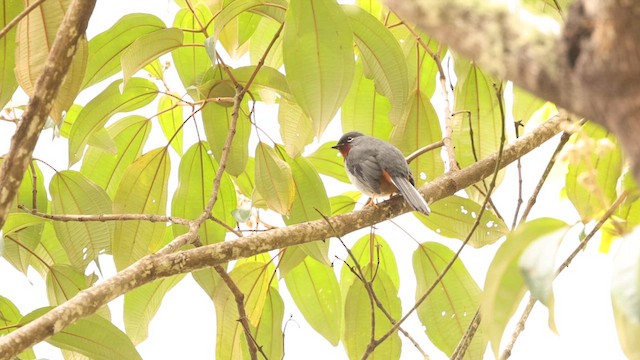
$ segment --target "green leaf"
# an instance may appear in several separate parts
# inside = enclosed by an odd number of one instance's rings
[[[354,81],[341,109],[342,128],[344,133],[350,131],[357,130],[371,136],[383,139],[388,139],[391,131],[392,125],[389,119],[389,112],[391,108],[390,102],[386,97],[382,96],[376,91],[373,80],[367,79],[364,75],[362,67],[362,62],[358,61],[356,65]]]
[[[527,290],[522,273],[520,271],[518,262],[525,249],[535,240],[545,237],[556,237],[565,233],[568,225],[560,220],[549,218],[540,218],[523,224],[509,234],[506,240],[498,250],[488,269],[481,303],[482,325],[486,331],[494,354],[498,354],[501,339],[508,322],[518,307]]]
[[[263,56],[267,48],[281,24],[268,18],[263,18],[258,24],[255,32],[249,44],[249,53],[251,61],[251,64],[257,65],[260,60]],[[282,41],[282,37],[278,37],[264,60],[264,65],[277,69],[283,66]]]
[[[87,62],[87,66],[83,81],[82,88],[85,88],[102,81],[115,74],[121,69],[121,55],[134,41],[142,36],[165,28],[164,22],[156,16],[148,14],[137,13],[135,14],[128,14],[119,19],[111,28],[97,35],[89,41],[89,54]]]
[[[126,333],[134,344],[138,344],[143,341],[148,337],[148,328],[149,324],[157,312],[165,295],[185,277],[184,273],[170,278],[159,279],[155,281],[137,288],[125,294],[124,299],[124,324]]]
[[[359,7],[354,5],[343,5],[342,9],[349,18],[355,42],[359,49],[364,62],[365,75],[375,81],[377,91],[389,99],[391,106],[389,117],[394,122],[401,118],[409,95],[409,87],[407,66],[403,52],[398,42],[386,26],[376,18]]]
[[[46,222],[45,220],[30,214],[22,213],[10,213],[7,217],[6,221],[2,229],[3,234],[0,238],[5,244],[0,243],[0,255],[18,270],[22,272],[26,275],[32,258],[34,249],[37,247],[40,241],[43,228],[42,224]]]
[[[351,286],[346,296],[344,311],[345,324],[342,338],[345,348],[350,359],[361,359],[371,340],[372,328],[372,312],[369,294],[361,281],[355,281]],[[394,320],[398,320],[402,315],[401,302],[397,295],[397,290],[388,276],[383,270],[378,270],[372,285],[373,290],[380,302]],[[401,343],[399,336],[396,332],[389,337],[372,352],[369,358],[374,359],[400,359]],[[376,320],[375,325],[374,335],[377,340],[392,327],[391,322],[378,307],[375,307],[374,314]],[[373,270],[365,269],[366,273]]]
[[[191,219],[197,218],[205,209],[211,195],[215,176],[218,171],[218,165],[211,153],[207,142],[199,142],[190,147],[181,160],[178,175],[178,186],[172,200],[171,210],[173,216]],[[215,205],[212,212],[215,217],[233,227],[236,223],[232,216],[231,211],[237,208],[235,188],[228,174],[223,174]],[[212,220],[208,220],[199,228],[199,237],[202,244],[206,245],[223,241],[227,230]],[[189,231],[186,226],[173,224],[174,237]]]
[[[332,211],[332,216],[335,215],[346,213],[353,211],[358,200],[362,194],[359,192],[348,192],[341,195],[335,196],[330,198],[330,200]]]
[[[254,73],[258,66],[246,66],[233,69],[232,72],[234,77],[241,85],[246,85],[253,76],[253,80],[251,84],[251,90],[268,90],[273,91],[288,100],[293,100],[286,77],[280,72],[277,69],[266,66],[262,66],[254,77]]]
[[[32,257],[31,266],[39,272],[44,278],[49,270],[49,267],[55,264],[62,265],[72,265],[67,254],[56,235],[52,223],[47,223],[44,227],[41,240],[34,252],[37,256]]]
[[[0,317],[0,336],[8,334],[14,330],[18,329],[17,325],[22,317],[22,316],[17,307],[7,298],[0,296],[0,314],[3,314]],[[35,354],[32,348],[31,348],[19,354],[15,359],[26,360],[31,360],[36,359]]]
[[[259,322],[256,326],[256,341],[262,348],[262,350],[265,354],[267,359],[282,359],[284,356],[284,335],[281,329],[284,315],[284,303],[276,288],[270,287],[267,294],[262,316]]]
[[[305,147],[313,141],[314,136],[311,121],[301,108],[293,102],[282,99],[279,106],[278,115],[278,120],[280,127],[280,133],[283,140],[285,149],[290,156],[294,158],[302,154]]]
[[[338,141],[333,142],[328,142],[323,144],[312,154],[306,158],[309,160],[319,173],[333,178],[346,183],[350,183],[350,181],[346,174],[344,166],[344,161],[338,150],[332,148]]]
[[[52,214],[71,214],[96,215],[112,213],[112,202],[104,190],[78,172],[69,170],[55,173],[49,185],[52,199]],[[95,259],[101,252],[108,252],[115,225],[113,222],[61,222],[57,221],[53,224],[57,236],[68,255],[71,263],[79,269],[84,269],[86,265]]]
[[[499,104],[493,80],[486,75],[476,66],[472,66],[465,79],[456,85],[455,96],[456,101],[454,111],[458,114],[453,117],[453,130],[452,139],[455,145],[456,159],[460,166],[464,168],[498,151],[500,144],[502,122]]]
[[[342,318],[341,313],[342,305],[340,288],[333,269],[311,258],[306,258],[303,262],[287,273],[284,279],[292,298],[308,323],[319,333],[329,341],[332,345],[336,346],[340,339],[340,332],[342,324]]]
[[[181,9],[176,15],[173,26],[180,29],[193,31],[184,31],[184,42],[185,46],[175,49],[172,53],[172,58],[179,76],[184,87],[188,90],[190,87],[201,83],[204,75],[212,65],[205,49],[201,46],[206,39],[205,35],[200,32],[201,28],[201,24],[206,24],[211,22],[212,16],[211,11],[203,4],[197,4],[194,8],[194,12],[188,9]],[[212,25],[208,25],[207,31],[212,31]]]
[[[447,52],[446,46],[443,46],[426,34],[421,32],[416,28],[415,30],[420,35],[421,43],[419,43],[414,35],[408,31],[398,27],[393,30],[400,33],[395,36],[400,40],[405,56],[405,60],[407,64],[409,81],[412,90],[416,91],[419,90],[430,98],[435,92],[437,87],[439,90],[441,86],[437,84],[436,76],[439,71],[437,64],[431,55],[439,52],[440,59],[444,58]],[[456,71],[456,75],[458,80],[462,79],[464,75]],[[424,50],[422,43],[427,45],[430,52]],[[457,59],[453,64],[458,65]]]
[[[461,240],[463,240],[467,237],[481,210],[481,205],[471,200],[454,195],[446,198],[431,205],[431,213],[428,217],[417,214],[418,219],[428,227],[440,235]],[[477,248],[493,243],[509,232],[505,223],[493,213],[489,210],[485,210],[479,223],[478,227],[469,241],[469,244]]]
[[[434,143],[438,141],[442,138],[442,134],[437,115],[429,99],[422,92],[416,91],[411,93],[410,99],[400,121],[395,123],[391,135],[390,142],[400,149],[405,156],[421,148]],[[428,179],[433,179],[444,172],[444,165],[439,150],[435,150],[421,155],[410,163],[409,166],[415,177],[416,186],[421,187]]]
[[[526,284],[532,296],[548,307],[550,311],[550,315],[553,314],[553,305],[554,301],[552,283],[555,277],[556,267],[556,255],[561,242],[564,236],[546,236],[532,242],[523,252],[519,261],[519,266]]]
[[[75,296],[78,292],[87,288],[93,284],[97,280],[97,276],[95,274],[87,275],[72,266],[66,265],[54,265],[49,268],[46,276],[47,296],[50,304],[56,306],[65,302]]]
[[[236,266],[229,274],[232,279],[245,298],[245,310],[251,326],[253,335],[255,336],[255,327],[262,322],[263,311],[267,303],[268,295],[271,288],[272,276],[275,270],[273,266],[269,266],[261,262],[248,261]],[[238,320],[239,316],[235,298],[227,286],[222,284],[216,287],[214,294],[214,301],[216,313],[217,328],[216,333],[216,359],[242,358],[243,353],[246,353],[246,342],[242,326]]]
[[[433,344],[446,354],[451,356],[473,318],[480,304],[481,290],[458,257],[446,274],[422,304],[418,307],[417,312],[421,322],[426,328],[426,333]],[[453,257],[455,253],[445,246],[434,242],[427,242],[420,245],[413,255],[413,266],[417,281],[416,294],[416,300],[420,299],[433,284]],[[481,331],[476,333],[472,342],[467,351],[467,357],[471,359],[482,359],[487,343],[486,337]]]
[[[96,360],[108,360],[116,358],[124,360],[129,359],[141,359],[141,358],[131,341],[125,334],[109,321],[96,314],[78,320],[64,329],[48,338],[47,342],[54,346],[67,350],[74,351]],[[21,321],[21,326],[40,317],[53,308],[40,308],[25,316]]]
[[[70,165],[75,164],[82,156],[82,152],[90,137],[97,131],[102,128],[112,116],[120,112],[126,112],[134,110],[148,104],[157,96],[158,90],[155,84],[148,80],[140,78],[132,78],[121,93],[120,88],[123,80],[118,80],[109,85],[106,89],[89,102],[81,111],[70,132],[69,141],[69,157]]]
[[[214,298],[214,294],[217,287],[220,283],[221,279],[220,277],[214,269],[210,267],[195,271],[191,273],[194,279],[202,289],[209,297],[213,302]]]
[[[585,124],[577,136],[573,151],[570,155],[565,187],[567,196],[579,213],[583,223],[587,223],[606,211],[617,198],[616,186],[622,173],[622,154],[618,146],[615,137],[599,126],[589,122]]]
[[[255,169],[255,175],[256,189],[266,201],[269,208],[281,214],[285,215],[289,215],[295,199],[295,185],[290,165],[285,162],[278,156],[273,148],[264,143],[260,142],[256,148]]]
[[[290,225],[318,219],[323,216],[330,216],[331,212],[331,206],[323,183],[317,172],[307,159],[300,157],[292,159],[281,151],[279,152],[291,169],[295,191],[295,195],[289,216],[282,216],[285,224]],[[331,262],[328,257],[329,241],[316,241],[298,246],[308,255],[325,265],[330,266]]]
[[[226,104],[221,104],[209,102],[202,109],[201,114],[206,137],[215,158],[220,161],[227,135],[232,119],[232,108]],[[241,105],[241,109],[238,115],[236,130],[228,155],[227,165],[225,170],[231,175],[238,176],[244,171],[247,165],[248,157],[248,145],[251,129],[250,122],[246,115],[248,111],[247,99]],[[218,81],[206,93],[206,98],[229,97],[235,96],[235,90],[228,84],[224,82]],[[220,69],[218,67],[214,72],[217,79],[221,79]]]
[[[44,2],[34,11],[30,12],[23,20],[18,23],[16,40],[17,44],[16,53],[15,75],[20,86],[29,96],[33,95],[37,79],[44,69],[45,63],[52,46],[59,27],[71,0],[62,0],[53,2]],[[70,67],[60,87],[62,89],[53,101],[53,107],[50,115],[58,126],[62,121],[62,113],[71,106],[80,90],[87,62],[88,46],[86,39],[82,37],[78,42]]]
[[[385,272],[397,290],[400,286],[400,279],[395,257],[392,250],[386,241],[380,235],[365,235],[356,242],[351,249],[351,252],[360,266],[363,270],[366,281],[373,281],[379,269]],[[360,281],[352,271],[352,269],[357,272],[357,268],[353,258],[349,257],[343,265],[341,270],[340,283],[343,297],[346,297],[348,291],[355,281]]]
[[[184,120],[183,117],[182,108],[179,104],[179,98],[176,94],[175,96],[164,95],[160,97],[158,105],[158,121],[167,140],[171,142],[171,145],[178,154],[178,155],[182,156],[183,152],[183,139],[182,124]]]
[[[288,84],[298,104],[311,118],[316,136],[320,136],[344,101],[353,81],[354,67],[354,56],[352,48],[353,36],[348,24],[348,19],[335,0],[291,0],[285,18],[286,25],[283,36],[283,52]]]
[[[513,108],[512,112],[514,121],[520,121],[524,124],[526,124],[533,114],[542,107],[545,103],[545,101],[534,96],[517,86],[513,86]]]
[[[165,215],[166,208],[168,180],[170,172],[170,162],[167,148],[159,148],[150,151],[138,159],[128,167],[116,192],[113,204],[113,213],[132,213]],[[116,267],[119,271],[145,255],[157,250],[164,241],[166,227],[164,223],[153,223],[145,221],[116,222],[115,232],[112,242],[112,253]]]
[[[13,28],[0,39],[0,56],[3,60],[0,64],[0,110],[4,107],[11,98],[17,88],[18,84],[14,71],[15,65],[16,35],[16,28]],[[8,22],[15,18],[23,9],[23,1],[17,0],[3,0],[0,10],[0,29],[4,29]]]
[[[151,131],[151,123],[147,118],[137,115],[133,115],[124,118],[109,126],[107,130],[109,134],[116,144],[117,151],[116,155],[108,153],[103,150],[90,146],[85,155],[81,165],[81,173],[93,181],[105,190],[112,199],[128,166],[141,155],[143,147]]]
[[[162,55],[182,46],[183,44],[183,30],[176,28],[167,28],[158,30],[144,35],[135,40],[127,49],[122,52],[121,59],[121,64],[123,73],[124,85],[128,82],[136,72],[143,69],[146,65],[157,59]]]

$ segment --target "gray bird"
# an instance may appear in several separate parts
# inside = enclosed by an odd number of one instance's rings
[[[387,142],[373,137],[366,136],[358,131],[344,134],[333,148],[338,149],[343,157],[347,175],[353,184],[362,192],[371,197],[378,195],[389,195],[395,193],[400,193],[416,211],[429,215],[430,210],[426,202],[416,188],[413,176],[403,155],[399,149]]]

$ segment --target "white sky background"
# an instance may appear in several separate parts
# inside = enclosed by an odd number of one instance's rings
[[[609,288],[612,257],[597,252],[599,238],[595,238],[554,283],[556,302],[556,319],[559,335],[554,334],[547,328],[547,309],[538,303],[513,351],[512,359],[614,359],[625,358],[618,343],[610,305]],[[167,295],[149,330],[149,338],[137,347],[143,359],[170,359],[174,358],[211,359],[215,357],[215,312],[212,302],[189,275]],[[439,241],[456,251],[461,241],[441,238],[421,225],[412,215],[405,215],[393,220],[377,226],[377,233],[385,238],[393,249],[401,275],[400,295],[404,312],[414,304],[415,284],[411,258],[416,247],[416,242],[398,230],[398,226],[408,231],[418,242]],[[347,357],[341,344],[335,348],[308,325],[293,303],[282,280],[280,286],[285,305],[285,322],[291,317],[285,332],[285,359],[342,359]],[[144,12],[155,14],[171,26],[177,8],[173,1],[133,0],[98,1],[88,29],[89,39],[107,29],[125,13]],[[41,306],[48,306],[44,281],[34,270],[26,278],[4,260],[0,260],[0,294],[12,300],[24,315]],[[569,202],[561,198],[560,180],[564,177],[565,167],[557,164],[541,193],[529,219],[546,216],[557,217],[574,224],[579,218]],[[67,169],[67,139],[55,138],[50,128],[44,131],[34,153],[60,170]],[[523,158],[524,196],[526,201],[556,145],[555,140]],[[492,198],[510,226],[517,198],[517,175],[515,167],[510,167],[501,186]],[[480,249],[465,248],[461,256],[464,263],[482,288],[486,269],[500,243]],[[436,348],[431,346],[417,317],[413,316],[403,325],[434,360],[447,358]],[[277,116],[276,107],[260,106],[255,113],[258,125],[270,132],[271,138],[278,139]],[[307,147],[307,154],[326,141],[337,140],[343,131],[337,118],[331,124],[322,139]],[[0,154],[7,153],[14,128],[12,124],[0,121]],[[44,342],[36,346],[36,353],[40,358],[61,359],[59,351]],[[159,128],[156,123],[144,151],[167,144]],[[558,264],[579,244],[576,235],[563,241],[558,258]],[[330,196],[353,190],[351,186],[330,179],[325,183]],[[122,296],[109,304],[114,323],[122,328]],[[420,359],[420,354],[403,338],[402,359]],[[81,94],[80,103],[85,104],[113,79]],[[330,258],[347,258],[344,250],[336,240],[331,242]],[[109,277],[115,273],[111,259],[103,259],[101,263],[104,276]],[[195,131],[191,121],[185,128],[185,144],[191,144],[195,138]],[[364,229],[344,238],[351,245],[370,230]],[[168,82],[174,86],[172,90],[184,93],[176,77]],[[434,98],[434,107],[441,117],[442,105]],[[174,175],[177,170],[179,160],[175,155],[172,160]],[[45,166],[40,167],[49,179],[53,173]],[[18,97],[14,105],[26,103],[25,97]],[[335,269],[339,276],[341,261],[336,261]],[[169,186],[172,195],[176,185],[175,180]],[[484,358],[493,359],[490,349]],[[504,333],[510,338],[512,326]],[[146,114],[156,113],[146,108]],[[257,141],[253,133],[252,144]]]

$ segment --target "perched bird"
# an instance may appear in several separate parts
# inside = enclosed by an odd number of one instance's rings
[[[371,197],[378,195],[387,195],[395,193],[401,194],[414,209],[426,215],[430,213],[428,205],[416,188],[413,176],[403,155],[399,149],[389,143],[379,139],[367,136],[356,131],[344,134],[333,148],[338,149],[343,157],[347,175],[353,184],[362,192]]]

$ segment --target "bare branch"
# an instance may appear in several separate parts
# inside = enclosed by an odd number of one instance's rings
[[[19,208],[35,216],[55,221],[68,222],[96,222],[119,221],[143,221],[156,222],[171,223],[183,225],[189,225],[191,220],[168,216],[149,214],[96,214],[92,215],[78,214],[48,214],[35,210],[31,210],[22,205],[18,205]]]

